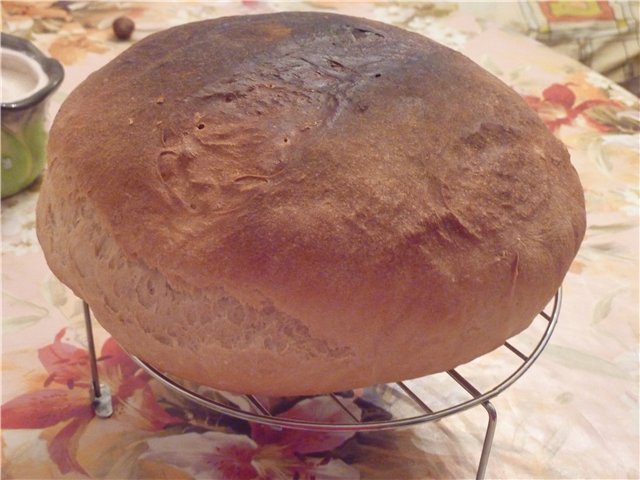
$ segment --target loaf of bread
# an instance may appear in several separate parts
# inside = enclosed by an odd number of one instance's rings
[[[417,34],[369,20],[324,13],[281,13],[216,19],[175,27],[141,40],[84,81],[63,103],[50,132],[48,168],[37,208],[37,232],[48,263],[54,274],[90,305],[99,321],[128,352],[177,377],[235,392],[280,395],[316,394],[417,377],[449,369],[494,349],[527,327],[560,285],[585,234],[584,194],[567,152],[515,92],[462,55]]]

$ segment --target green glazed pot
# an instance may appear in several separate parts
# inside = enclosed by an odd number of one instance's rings
[[[46,57],[28,41],[2,32],[1,36],[2,54],[2,71],[3,81],[1,111],[2,115],[1,128],[1,197],[5,198],[18,192],[30,185],[41,173],[45,165],[45,154],[47,138],[47,132],[45,127],[47,98],[58,88],[65,74],[62,65],[54,59]]]

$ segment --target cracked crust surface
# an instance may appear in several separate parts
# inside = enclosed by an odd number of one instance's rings
[[[526,327],[558,288],[585,233],[583,191],[565,150],[516,94],[465,57],[416,34],[371,21],[331,14],[284,13],[217,19],[178,27],[150,36],[89,77],[65,102],[54,122],[49,143],[49,167],[38,207],[38,233],[52,271],[92,305],[98,319],[129,351],[174,374],[220,388],[249,393],[288,394],[318,393],[419,376],[451,368],[490,350]]]

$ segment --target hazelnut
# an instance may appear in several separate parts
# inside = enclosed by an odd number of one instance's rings
[[[135,28],[135,23],[129,18],[125,16],[122,16],[114,20],[112,26],[114,33],[118,39],[123,40],[129,40]]]

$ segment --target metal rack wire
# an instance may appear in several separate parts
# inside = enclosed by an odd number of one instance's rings
[[[277,428],[330,432],[376,431],[410,426],[440,419],[480,405],[487,411],[489,417],[476,476],[478,480],[484,478],[496,427],[497,412],[490,400],[511,386],[538,358],[549,341],[558,319],[561,305],[561,290],[558,290],[553,300],[536,318],[528,329],[503,344],[500,348],[465,365],[443,373],[405,382],[373,386],[353,392],[332,393],[325,396],[345,412],[349,422],[330,423],[279,416],[269,405],[276,403],[271,399],[250,395],[234,395],[193,384],[171,377],[133,355],[133,360],[159,382],[197,404],[227,415]],[[112,415],[111,397],[108,386],[100,384],[99,380],[89,307],[84,303],[85,323],[87,331],[92,378],[93,405],[96,415],[105,418]],[[379,400],[385,396],[392,399],[384,404],[389,410],[389,418],[359,418],[346,400],[356,398],[375,398]],[[436,386],[428,384],[440,375],[445,375],[452,382],[444,390],[453,390],[453,385],[467,395],[461,399],[459,395],[440,395],[438,407],[431,404],[434,390],[442,394],[442,377]],[[538,340],[528,354],[516,344],[522,339],[531,344],[532,338]],[[503,375],[492,379],[482,378],[498,364]],[[470,380],[475,366],[480,365],[481,377]]]

